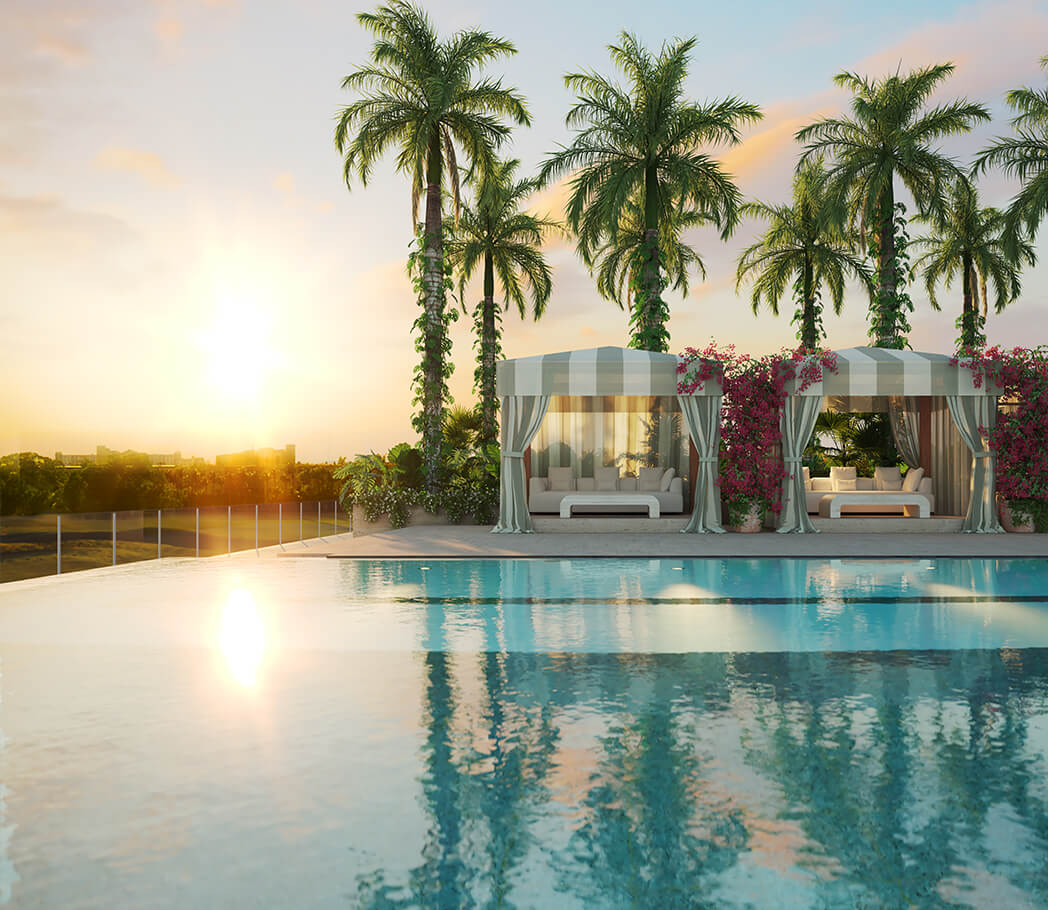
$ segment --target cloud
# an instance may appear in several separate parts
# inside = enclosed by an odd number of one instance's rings
[[[80,43],[70,39],[55,35],[43,35],[36,41],[36,49],[39,54],[59,59],[64,63],[71,66],[78,66],[84,63],[89,59],[90,55],[85,46]]]
[[[181,20],[172,15],[166,15],[158,19],[154,24],[154,31],[158,38],[165,44],[172,44],[177,43],[182,36],[184,30],[183,25]]]
[[[96,158],[96,166],[109,170],[119,171],[137,174],[154,186],[173,189],[181,183],[181,179],[171,171],[163,160],[155,154],[125,147],[109,146],[102,150]]]
[[[281,172],[274,177],[272,184],[288,206],[298,210],[315,213],[326,213],[334,210],[334,203],[329,200],[319,200],[310,198],[299,192],[293,175],[288,172]]]

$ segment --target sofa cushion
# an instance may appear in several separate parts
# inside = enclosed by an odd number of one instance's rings
[[[576,482],[578,492],[593,492],[596,488],[594,478],[579,477]]]
[[[921,466],[917,468],[911,468],[907,473],[902,486],[902,491],[907,492],[917,492],[920,483],[924,476],[924,470]]]
[[[833,491],[834,487],[831,478],[817,477],[811,479],[812,491],[818,492],[822,494]]]
[[[548,471],[549,477],[549,489],[552,491],[571,491],[577,489],[572,467],[550,467]]]
[[[875,468],[874,473],[875,489],[887,491],[900,491],[902,488],[902,477],[898,466],[891,467],[879,467]]]
[[[833,483],[833,490],[850,489],[856,489],[853,486],[846,488],[839,486],[840,480],[851,480],[853,481],[857,479],[857,473],[856,469],[853,465],[852,467],[830,467],[830,478]]]
[[[596,490],[599,492],[607,492],[619,489],[619,470],[616,466],[595,468],[594,472],[594,476],[596,483]]]
[[[665,473],[662,476],[659,489],[664,492],[665,492],[670,490],[672,481],[676,474],[675,468],[671,467],[666,469]]]
[[[804,487],[806,491],[812,491],[812,479],[810,475],[810,470],[807,466],[802,468],[803,475]]]
[[[546,492],[548,488],[548,482],[546,477],[531,477],[529,481],[529,503],[537,495]]]
[[[641,467],[639,471],[637,490],[645,492],[653,492],[661,489],[662,478],[664,473],[664,469],[659,467]]]
[[[856,479],[856,484],[855,489],[861,491],[875,491],[875,482],[873,478],[860,477]]]
[[[847,478],[837,477],[835,483],[835,490],[839,492],[855,491],[857,488],[857,478]]]
[[[619,483],[618,490],[626,492],[636,492],[638,481],[636,477],[630,475],[619,477]]]

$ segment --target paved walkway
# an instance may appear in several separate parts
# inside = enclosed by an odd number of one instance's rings
[[[827,533],[799,535],[768,532],[756,534],[726,534],[592,533],[507,535],[490,533],[488,527],[427,525],[355,537],[345,534],[310,542],[308,547],[269,548],[261,552],[263,556],[388,558],[439,557],[477,558],[492,557],[632,557],[952,557],[1048,557],[1048,534],[953,534]]]

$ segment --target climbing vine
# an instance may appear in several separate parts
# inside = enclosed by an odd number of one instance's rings
[[[905,217],[905,207],[901,202],[894,205],[894,256],[889,266],[895,281],[892,289],[886,287],[883,277],[879,280],[870,309],[870,325],[868,334],[874,345],[878,347],[901,349],[907,346],[907,336],[911,328],[907,317],[915,308],[906,290],[909,268],[907,221]],[[881,239],[878,235],[872,248],[875,262]],[[878,204],[876,215],[877,225],[881,223],[881,210]]]
[[[635,349],[662,352],[668,351],[670,337],[666,324],[669,318],[669,307],[662,298],[662,293],[667,285],[665,277],[665,262],[656,238],[645,239],[640,246],[630,277],[630,285],[633,301],[629,319],[631,333],[629,346]]]
[[[500,307],[493,301],[487,301],[490,306],[486,308],[483,298],[473,311],[474,339],[473,347],[477,354],[477,365],[474,371],[474,389],[481,404],[482,419],[481,438],[485,444],[497,442],[498,428],[498,399],[496,395],[496,362],[502,359],[501,337],[502,331],[502,315]],[[490,325],[485,325],[486,319],[490,319]]]
[[[455,368],[450,359],[451,343],[447,323],[457,321],[458,312],[445,306],[446,294],[452,287],[451,266],[445,253],[442,259],[443,282],[440,291],[440,319],[430,319],[426,309],[428,290],[426,280],[426,252],[428,239],[420,226],[410,246],[408,270],[421,312],[411,326],[415,337],[415,349],[420,355],[420,361],[413,371],[412,386],[414,393],[412,404],[417,410],[412,419],[412,425],[421,437],[421,449],[425,467],[427,489],[436,490],[440,481],[438,474],[441,466],[443,424],[447,405],[452,401],[447,382]]]
[[[815,350],[818,346],[819,340],[825,336],[822,318],[823,307],[820,287],[813,287],[810,299],[806,298],[804,275],[800,275],[795,281],[793,287],[793,296],[797,307],[790,323],[799,326],[795,336],[800,343],[801,348],[807,350]]]

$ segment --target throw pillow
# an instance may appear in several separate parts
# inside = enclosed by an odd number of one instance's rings
[[[902,477],[898,466],[892,467],[877,467],[874,471],[874,489],[886,491],[899,491],[902,487]]]
[[[855,481],[857,477],[856,467],[830,467],[830,478],[833,483],[834,490],[841,490],[840,481],[847,480]],[[854,483],[849,489],[855,489]]]
[[[803,474],[804,488],[807,492],[812,490],[812,482],[810,474],[810,470],[807,466],[802,468]]]
[[[673,478],[677,475],[675,470],[673,467],[666,469],[665,473],[662,475],[659,489],[665,492],[669,492]]]
[[[853,491],[857,489],[857,478],[838,478],[836,482],[836,491]]]
[[[602,467],[595,469],[594,473],[597,491],[614,491],[618,489],[619,469],[616,467]]]
[[[657,467],[652,468],[642,467],[639,471],[639,476],[637,490],[650,492],[659,491],[664,469]]]
[[[902,487],[902,491],[907,492],[917,492],[921,481],[924,476],[924,469],[920,467],[916,468],[911,468],[907,473]]]
[[[548,471],[549,477],[549,489],[552,491],[570,491],[575,490],[576,485],[572,467],[550,467]]]

